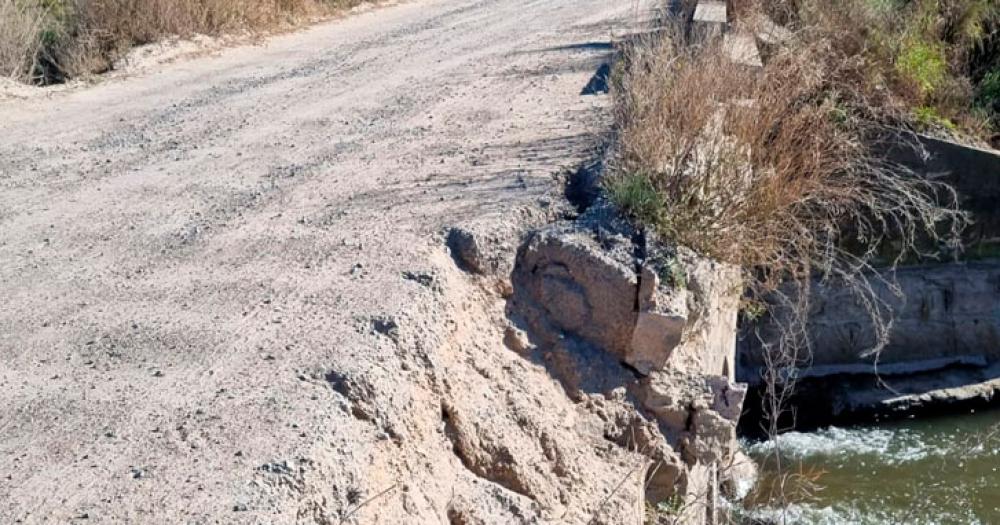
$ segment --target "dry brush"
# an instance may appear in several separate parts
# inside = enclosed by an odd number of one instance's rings
[[[873,281],[882,280],[895,290],[890,273],[894,264],[928,246],[952,245],[967,221],[951,188],[922,176],[885,158],[879,145],[886,140],[908,141],[906,105],[871,79],[864,53],[818,28],[802,27],[784,48],[771,55],[761,70],[733,63],[722,41],[692,42],[681,28],[628,47],[612,78],[615,97],[617,142],[605,186],[610,200],[633,220],[675,242],[742,268],[747,291],[744,317],[767,315],[774,330],[761,336],[767,363],[767,431],[774,436],[794,381],[794,370],[808,363],[810,351],[807,324],[812,282],[833,279],[848,287],[869,312],[877,341],[866,351],[875,355],[887,341],[892,320],[892,308],[874,292]],[[873,262],[890,239],[897,253],[888,270],[875,271]]]
[[[255,32],[279,30],[362,3],[365,0],[0,0],[0,75],[27,82],[45,84],[107,70],[130,47],[154,42],[168,36],[215,35],[240,32]]]

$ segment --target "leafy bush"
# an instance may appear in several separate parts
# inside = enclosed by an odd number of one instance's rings
[[[1000,70],[995,70],[986,74],[979,86],[977,102],[983,109],[990,113],[994,120],[1000,119]]]

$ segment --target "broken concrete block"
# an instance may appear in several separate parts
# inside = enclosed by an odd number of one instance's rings
[[[593,220],[602,210],[593,208],[574,223],[554,224],[533,233],[519,251],[512,275],[514,291],[507,309],[528,330],[546,369],[558,380],[571,398],[599,412],[607,425],[598,431],[603,438],[646,455],[645,485],[647,501],[681,501],[685,523],[705,523],[718,493],[719,467],[731,461],[736,447],[736,427],[746,390],[731,383],[739,300],[743,291],[739,269],[701,257],[688,250],[659,243],[648,233],[619,227],[609,220]],[[522,333],[510,328],[504,336],[507,346],[521,352],[526,346]],[[636,369],[644,376],[636,380]]]
[[[669,366],[692,373],[707,375],[721,375],[733,378],[735,369],[733,365],[738,311],[743,289],[741,271],[735,267],[681,252],[680,258],[687,272],[688,290],[692,297],[689,319],[691,320],[682,342],[672,353]]]
[[[592,232],[573,226],[562,225],[544,229],[534,233],[520,252],[513,276],[515,309],[519,311],[535,334],[553,344],[564,336],[573,336],[623,359],[628,352],[637,318],[635,302],[638,291],[638,278],[635,272],[630,240],[611,236],[599,243]],[[629,245],[619,250],[613,249],[616,242]]]
[[[643,265],[640,276],[637,300],[640,311],[652,309],[656,302],[656,297],[660,283],[659,277],[655,270],[647,265]]]
[[[707,393],[701,381],[696,377],[670,370],[656,371],[648,377],[643,379],[637,389],[637,396],[644,407],[655,415],[663,428],[673,437],[677,438],[687,431],[692,404],[695,399],[707,399]]]
[[[698,2],[693,15],[691,30],[694,40],[703,42],[711,40],[722,36],[725,31],[728,20],[728,14],[726,2],[718,1],[709,1],[703,0]]]
[[[663,442],[663,446],[657,447],[650,456],[651,460],[647,468],[645,479],[646,499],[650,501],[667,501],[677,493],[677,484],[685,469],[683,462],[668,444]]]
[[[734,423],[737,423],[742,413],[742,407],[747,394],[748,388],[746,384],[735,383],[731,381],[729,377],[723,376],[707,376],[706,381],[709,388],[712,392],[712,398],[711,409]]]
[[[728,33],[724,36],[723,47],[723,53],[735,64],[757,69],[763,67],[763,63],[761,57],[756,41],[753,35],[746,33]]]
[[[703,0],[698,2],[693,15],[693,22],[699,24],[724,24],[728,23],[728,11],[726,2],[722,1]]]
[[[666,365],[672,351],[680,343],[684,329],[687,325],[687,318],[678,316],[670,316],[653,312],[639,312],[630,347],[624,360],[642,374],[647,375],[653,371],[661,369]]]
[[[703,408],[694,410],[692,420],[692,429],[686,445],[683,449],[685,459],[689,464],[700,463],[704,464],[728,462],[731,458],[736,448],[736,422],[729,419],[711,409]]]
[[[686,302],[687,294],[685,289],[674,290],[663,286],[656,270],[648,265],[644,265],[641,270],[638,303],[639,311],[629,350],[623,360],[641,373],[646,375],[665,366],[673,349],[680,343],[684,330],[688,323]]]
[[[757,39],[760,44],[766,47],[776,47],[790,41],[794,35],[792,31],[776,23],[764,14],[754,18],[751,22],[754,28],[754,32]]]

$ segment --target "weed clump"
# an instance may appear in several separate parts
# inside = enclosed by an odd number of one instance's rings
[[[921,97],[928,98],[943,86],[948,76],[947,64],[944,50],[942,45],[938,43],[925,41],[919,38],[913,38],[902,43],[896,63],[900,76],[913,83]]]

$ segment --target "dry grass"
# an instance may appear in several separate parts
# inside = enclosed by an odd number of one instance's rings
[[[119,56],[133,46],[154,42],[170,35],[189,36],[195,34],[215,35],[246,31],[269,31],[287,28],[319,16],[325,16],[344,8],[360,4],[364,0],[0,0],[0,71],[7,76],[34,83],[49,83],[108,69]]]
[[[613,199],[627,212],[667,236],[698,251],[753,271],[770,289],[787,280],[801,280],[816,273],[855,274],[887,235],[900,240],[912,248],[918,235],[926,234],[938,239],[938,225],[943,222],[958,223],[955,209],[938,205],[936,196],[948,191],[878,157],[870,142],[890,129],[881,124],[900,109],[857,80],[865,74],[864,64],[841,54],[827,41],[804,42],[772,59],[761,73],[731,64],[719,46],[686,47],[680,37],[637,49],[621,75],[617,92],[619,147],[608,186]],[[847,253],[840,244],[848,232],[863,248],[861,253]]]
[[[42,45],[41,32],[45,19],[45,11],[37,8],[29,8],[9,0],[0,0],[0,76],[11,78],[21,78],[25,71],[35,70]]]

